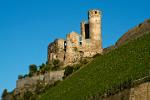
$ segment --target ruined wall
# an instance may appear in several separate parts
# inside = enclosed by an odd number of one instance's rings
[[[78,51],[79,51],[80,46],[81,46],[79,42],[80,35],[79,35],[75,32],[71,32],[71,33],[67,35],[67,37],[66,44],[67,42],[65,57],[65,64],[71,64],[75,62],[79,59],[80,56]]]
[[[101,12],[98,10],[90,10],[88,13],[88,23],[84,22],[81,22],[80,26],[81,30],[81,35],[75,32],[72,32],[68,34],[67,33],[66,40],[63,40],[59,39],[50,44],[48,50],[48,62],[52,62],[54,58],[55,59],[58,59],[64,63],[64,67],[66,65],[72,64],[79,61],[81,57],[91,57],[98,53],[102,53],[103,49],[102,50],[102,45],[101,28]]]
[[[65,41],[62,39],[56,39],[54,42],[49,44],[48,49],[48,61],[49,63],[53,61],[55,59],[59,59],[62,63],[64,60],[64,54],[65,50],[64,52],[65,47],[65,43],[64,45]]]
[[[144,83],[137,86],[133,88],[124,90],[125,91],[119,92],[119,93],[112,96],[107,97],[102,99],[103,100],[150,100],[150,82],[146,82],[148,83]]]
[[[38,75],[30,77],[28,77],[21,79],[17,80],[16,87],[14,94],[18,94],[18,93],[27,91],[27,90],[31,91],[35,91],[34,90],[37,84],[39,84],[39,81],[41,81],[45,83],[46,84],[52,84],[57,81],[59,80],[63,80],[64,72],[64,70],[60,70],[62,71],[53,71],[46,73],[43,75]]]

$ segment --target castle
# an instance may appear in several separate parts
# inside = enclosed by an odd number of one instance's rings
[[[63,62],[64,65],[68,65],[74,63],[78,61],[82,58],[87,57],[91,57],[99,53],[100,54],[101,54],[103,50],[102,47],[101,24],[101,12],[98,10],[89,10],[88,15],[88,23],[84,22],[81,22],[81,27],[80,25],[81,30],[81,34],[75,33],[77,32],[72,32],[68,34],[67,33],[66,40],[62,39],[57,39],[53,42],[49,44],[48,49],[48,63],[50,63],[57,59],[62,62]]]

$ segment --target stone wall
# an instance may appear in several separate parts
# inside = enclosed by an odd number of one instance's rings
[[[137,86],[133,88],[124,90],[121,92],[119,92],[119,93],[112,96],[107,97],[102,99],[103,100],[150,100],[150,82],[146,82],[148,83],[144,83]]]
[[[65,40],[61,39],[56,39],[55,41],[49,44],[48,49],[48,61],[51,62],[55,59],[59,59],[62,63],[64,60],[64,54],[65,50],[64,52],[65,46]]]
[[[39,81],[44,83],[45,85],[48,84],[53,84],[55,82],[61,80],[59,81],[63,80],[64,72],[64,70],[59,70],[61,71],[53,71],[46,73],[43,75],[38,75],[30,77],[28,77],[21,79],[17,80],[16,87],[14,94],[18,94],[18,93],[27,91],[27,90],[31,91],[35,91],[34,90],[37,84],[39,84]]]

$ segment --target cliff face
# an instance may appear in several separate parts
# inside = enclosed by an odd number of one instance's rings
[[[112,96],[107,97],[102,99],[103,100],[150,100],[150,82],[146,82],[148,83],[144,83],[137,86],[133,88],[124,90],[121,92],[119,92],[119,93]]]

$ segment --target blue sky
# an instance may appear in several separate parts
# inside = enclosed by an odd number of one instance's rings
[[[76,31],[76,32],[80,33],[80,22],[87,19],[87,11],[90,9],[99,9],[103,12],[102,23],[102,31],[103,47],[106,47],[115,43],[118,38],[131,28],[144,21],[145,19],[150,18],[150,10],[149,6],[150,4],[150,0],[0,0],[0,95],[5,87],[10,91],[16,86],[16,81],[19,74],[24,74],[28,73],[28,65],[33,64],[40,65],[41,63],[46,62],[47,56],[47,45],[51,42],[56,38],[65,38],[66,34],[72,31]]]

